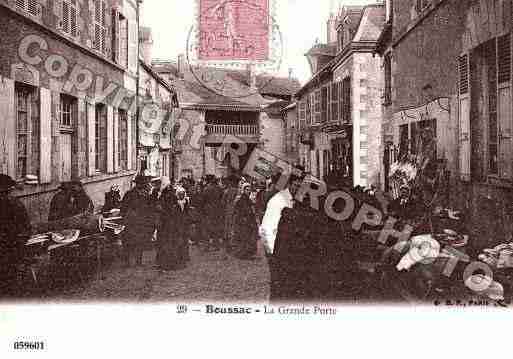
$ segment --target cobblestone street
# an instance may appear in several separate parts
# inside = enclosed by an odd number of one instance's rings
[[[104,279],[100,281],[90,280],[83,286],[65,290],[58,295],[47,298],[48,301],[86,301],[103,302],[107,301],[120,302],[182,302],[223,301],[246,302],[262,302],[267,300],[269,290],[268,286],[269,274],[267,263],[261,247],[256,261],[244,261],[225,255],[221,252],[205,252],[194,245],[191,249],[191,260],[186,269],[177,271],[160,271],[154,265],[155,251],[145,251],[142,267],[124,268],[117,262],[113,263],[104,273]]]

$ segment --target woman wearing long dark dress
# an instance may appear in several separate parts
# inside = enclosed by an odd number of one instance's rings
[[[240,259],[253,259],[257,252],[257,226],[256,217],[253,206],[253,203],[250,198],[251,189],[251,185],[246,183],[242,187],[242,193],[239,199],[236,201],[234,209],[234,233],[233,238],[234,244],[233,255]]]
[[[159,240],[158,247],[158,264],[161,270],[175,270],[185,268],[187,263],[190,259],[189,254],[189,239],[191,222],[190,207],[189,201],[183,188],[179,187],[176,191],[174,199],[169,192],[163,193],[162,199],[162,211],[160,227],[158,233]]]

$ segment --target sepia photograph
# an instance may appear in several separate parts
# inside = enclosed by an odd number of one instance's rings
[[[233,320],[254,324],[254,332],[279,331],[266,320],[294,323],[313,321],[333,334],[332,320],[364,342],[369,310],[377,316],[381,333],[395,330],[381,325],[397,321],[397,330],[405,333],[417,314],[429,326],[464,318],[461,314],[510,319],[513,295],[513,71],[512,50],[513,0],[0,0],[0,333],[7,333],[0,345],[9,354],[45,352],[55,359],[60,343],[50,340],[52,330],[23,332],[32,321],[73,323],[86,333],[90,321],[119,325],[113,332],[122,333],[128,316],[139,329],[154,325],[160,339],[169,324],[187,321],[215,333],[210,318],[221,320],[223,329]],[[429,329],[447,338],[448,328]],[[311,356],[329,356],[313,350]],[[402,325],[396,311],[406,318]]]

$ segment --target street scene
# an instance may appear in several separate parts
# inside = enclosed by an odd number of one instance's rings
[[[191,0],[161,4],[155,0],[0,0],[0,249],[0,300],[5,302],[256,303],[339,303],[348,304],[509,307],[513,296],[513,193],[512,0],[368,0],[320,0],[320,4],[273,0]]]

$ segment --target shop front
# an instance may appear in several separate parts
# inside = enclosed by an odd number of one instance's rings
[[[329,185],[349,187],[353,185],[353,168],[352,133],[352,126],[344,125],[338,124],[328,124],[322,127],[322,131],[326,134],[330,149],[325,155],[325,180]]]

